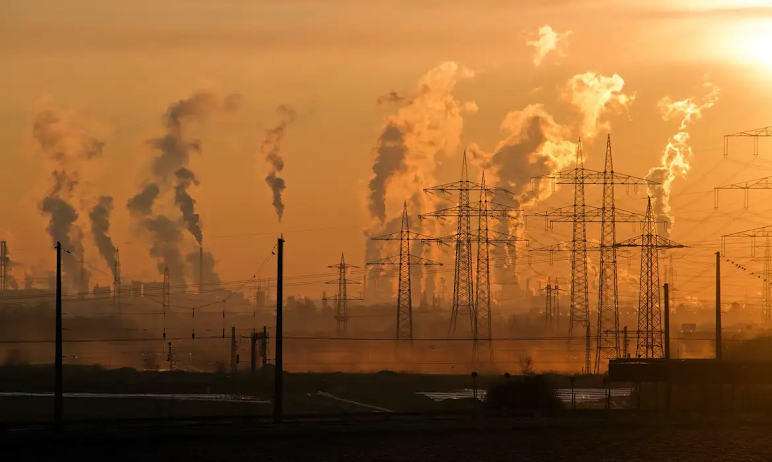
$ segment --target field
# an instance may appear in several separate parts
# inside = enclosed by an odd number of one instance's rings
[[[490,461],[514,460],[596,462],[607,461],[769,461],[772,457],[772,435],[767,424],[708,421],[673,424],[668,423],[553,421],[522,422],[498,419],[477,421],[368,424],[283,424],[279,426],[213,426],[176,431],[154,429],[146,430],[68,434],[54,445],[51,435],[21,435],[5,436],[6,460],[40,460],[47,455],[65,452],[78,455],[78,460],[158,460],[190,462],[216,460],[265,460],[290,461],[313,460],[364,461],[440,461],[459,460]],[[43,437],[48,444],[34,444]]]

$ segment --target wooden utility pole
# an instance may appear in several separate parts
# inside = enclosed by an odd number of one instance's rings
[[[283,293],[283,253],[284,241],[283,236],[278,239],[277,264],[277,297],[276,320],[276,343],[274,379],[274,422],[279,424],[282,420],[283,388],[282,378],[283,372],[283,360],[282,356],[283,352],[283,311],[282,307]]]
[[[61,429],[63,420],[63,350],[62,327],[62,250],[61,243],[57,242],[56,247],[56,278],[55,313],[55,386],[54,409],[54,421],[57,428]]]
[[[716,346],[716,359],[722,359],[722,339],[721,302],[720,272],[720,252],[716,252],[716,282],[715,280],[716,288],[716,332],[715,336]]]

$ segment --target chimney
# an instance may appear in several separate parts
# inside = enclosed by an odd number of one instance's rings
[[[203,292],[203,284],[204,286],[203,275],[204,274],[203,267],[204,256],[203,253],[203,246],[200,246],[199,261],[199,284],[198,293],[200,296]]]

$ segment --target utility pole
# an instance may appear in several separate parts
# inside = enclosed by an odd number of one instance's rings
[[[283,404],[283,308],[282,304],[283,298],[283,256],[284,242],[283,235],[278,240],[277,245],[278,249],[277,254],[277,297],[276,320],[276,344],[275,361],[274,384],[274,423],[281,423],[283,416],[282,406]]]
[[[641,263],[638,320],[638,339],[636,347],[636,356],[646,358],[660,358],[664,356],[662,324],[661,319],[661,303],[659,277],[659,249],[685,248],[685,246],[657,235],[656,221],[653,216],[650,196],[647,205],[646,218],[641,235],[616,244],[617,247],[641,247]]]
[[[4,291],[8,290],[8,276],[9,262],[7,241],[0,241],[0,291]]]
[[[55,336],[55,386],[54,409],[54,421],[57,428],[61,430],[63,423],[63,349],[62,326],[62,250],[61,243],[57,241],[56,250],[56,272],[55,327],[56,331]]]
[[[716,320],[716,332],[715,336],[716,346],[716,359],[722,359],[722,338],[721,299],[721,291],[720,268],[720,259],[721,253],[716,251],[716,279],[715,283],[716,291],[716,314],[715,312]],[[764,282],[768,284],[770,282]]]
[[[399,276],[396,321],[396,340],[413,340],[413,324],[411,278],[411,266],[441,266],[441,263],[416,256],[410,254],[410,241],[429,241],[433,239],[410,231],[407,206],[404,202],[401,227],[400,232],[374,237],[370,239],[385,241],[399,241],[400,245],[399,255],[390,257],[367,263],[368,266],[398,266]]]
[[[545,301],[545,329],[550,331],[553,330],[554,326],[552,307],[552,287],[549,278],[545,290],[546,294]]]
[[[671,358],[670,353],[670,313],[669,290],[669,284],[665,283],[663,287],[664,295],[664,331],[665,335],[664,350],[664,358],[669,360]]]
[[[349,268],[359,268],[358,266],[350,265],[345,263],[344,254],[341,254],[340,264],[327,266],[338,270],[339,278],[335,281],[329,281],[325,284],[336,284],[338,287],[337,294],[333,299],[336,303],[336,312],[335,316],[336,324],[336,332],[338,336],[343,336],[348,334],[348,322],[350,318],[347,301],[363,300],[360,298],[353,298],[349,299],[347,295],[347,286],[350,284],[359,284],[358,281],[349,280],[347,277],[347,272]],[[326,297],[322,297],[325,302],[330,299]]]
[[[470,199],[470,193],[476,191],[491,194],[498,192],[511,193],[501,188],[491,187],[472,182],[468,178],[466,154],[464,151],[462,162],[461,177],[460,181],[424,189],[424,192],[431,193],[439,192],[445,194],[452,192],[458,192],[458,205],[419,216],[423,218],[432,217],[442,219],[457,218],[457,228],[455,234],[441,238],[437,241],[446,242],[451,239],[455,246],[454,288],[449,329],[449,336],[453,337],[457,335],[459,318],[465,323],[464,318],[469,318],[469,335],[474,338],[477,313],[473,278],[472,249],[472,243],[475,239],[475,234],[471,230],[471,217],[502,218],[510,218],[510,213],[516,210],[511,207],[487,201],[488,209],[484,210],[471,204]],[[476,241],[480,242],[481,235],[478,230]],[[512,237],[507,237],[507,241],[516,241]]]
[[[163,339],[165,340],[167,336],[166,331],[166,313],[167,309],[171,309],[170,302],[170,278],[168,266],[165,266],[164,273],[164,279],[162,289],[163,320]]]
[[[558,184],[574,184],[574,205],[534,214],[545,217],[545,226],[550,229],[553,222],[571,222],[573,226],[572,241],[533,251],[571,251],[571,294],[569,318],[569,345],[576,327],[587,336],[586,326],[590,325],[587,265],[587,251],[600,250],[600,265],[598,291],[598,323],[596,335],[595,373],[601,373],[607,365],[607,359],[620,357],[619,328],[618,288],[615,224],[619,222],[642,222],[646,219],[639,214],[616,209],[614,191],[615,186],[621,185],[637,187],[658,184],[650,180],[614,172],[610,135],[607,139],[604,169],[602,172],[584,168],[581,139],[577,145],[576,167],[553,175],[533,178],[536,180],[548,179]],[[603,207],[588,206],[585,202],[584,190],[585,185],[603,185]],[[595,248],[587,243],[585,225],[589,222],[601,222],[600,245]],[[589,371],[591,351],[586,348],[590,343],[585,338],[585,369]]]
[[[113,296],[114,304],[117,306],[119,318],[122,316],[121,295],[121,266],[118,248],[116,246],[115,251],[115,259],[113,271],[114,275],[113,288]]]

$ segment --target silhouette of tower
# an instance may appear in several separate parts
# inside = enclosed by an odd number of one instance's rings
[[[596,344],[595,373],[598,374],[605,370],[609,359],[620,358],[618,295],[617,258],[615,222],[614,174],[610,134],[607,139],[604,173],[602,213],[598,294],[598,319],[596,333],[597,337]]]
[[[350,284],[359,284],[359,282],[347,279],[347,272],[349,268],[360,268],[357,266],[345,264],[344,254],[341,254],[341,259],[339,264],[327,266],[338,270],[338,279],[335,281],[328,281],[327,284],[337,284],[337,293],[334,298],[336,309],[335,317],[336,323],[336,332],[339,336],[348,334],[348,322],[350,318],[347,301],[362,300],[357,298],[349,299],[347,295],[347,286]],[[325,297],[324,301],[331,300]]]
[[[400,248],[399,255],[386,258],[371,262],[367,265],[392,266],[397,266],[399,279],[397,299],[396,340],[413,340],[413,323],[411,281],[411,266],[441,266],[441,263],[436,262],[416,256],[410,254],[410,241],[431,241],[431,238],[410,231],[406,202],[404,202],[401,228],[399,232],[371,238],[375,240],[390,241],[399,241]]]
[[[162,289],[162,295],[163,317],[163,338],[166,339],[166,310],[171,309],[170,296],[170,279],[168,266],[166,266],[164,270],[164,277]]]
[[[641,247],[641,266],[638,316],[638,339],[636,347],[636,356],[646,358],[660,358],[664,356],[663,343],[663,334],[661,318],[661,306],[658,253],[660,249],[684,248],[684,246],[668,239],[658,236],[656,223],[653,217],[650,197],[649,197],[643,230],[640,236],[616,244],[617,247]]]

